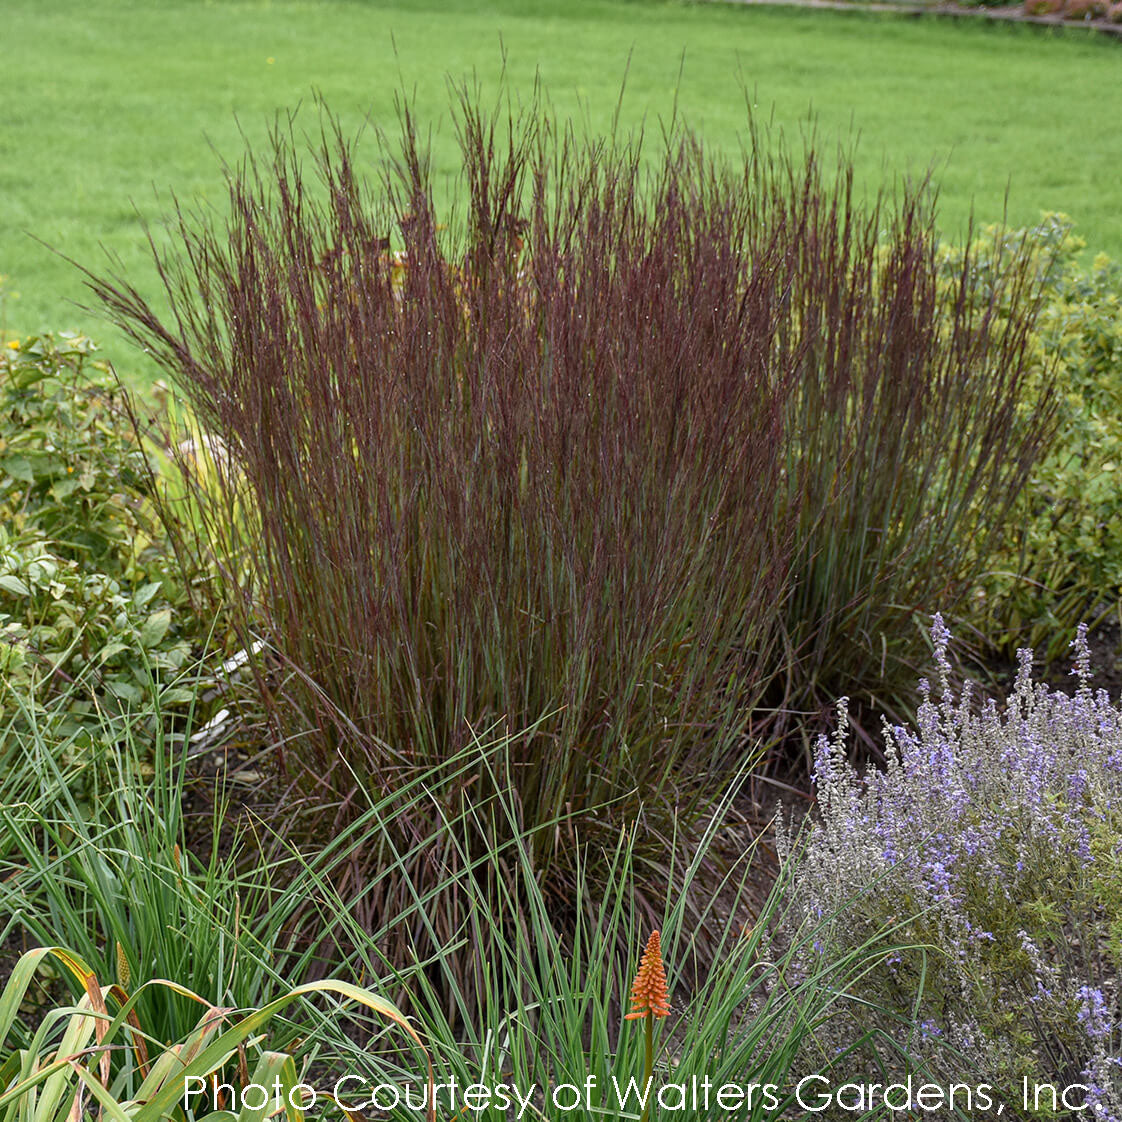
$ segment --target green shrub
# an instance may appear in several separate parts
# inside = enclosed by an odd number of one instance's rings
[[[14,690],[26,705],[46,707],[64,737],[83,726],[106,731],[97,714],[121,714],[146,702],[154,689],[164,707],[184,703],[192,695],[175,684],[188,666],[199,626],[189,611],[176,559],[150,500],[154,467],[135,433],[117,385],[103,364],[90,361],[94,346],[83,337],[41,337],[8,344],[0,354],[0,669],[6,689],[0,695],[0,721],[15,713]],[[65,705],[49,704],[65,696]]]
[[[1049,454],[1036,464],[1014,508],[1006,538],[986,559],[987,573],[964,612],[971,623],[1008,657],[1020,646],[1031,646],[1049,663],[1063,657],[1066,639],[1084,618],[1112,607],[1122,591],[1122,267],[1100,254],[1088,267],[1081,258],[1085,243],[1073,235],[1071,222],[1065,215],[1047,215],[1035,229],[1009,232],[991,227],[973,250],[982,290],[990,283],[994,245],[1028,243],[1042,282],[1041,309],[1034,330],[1033,346],[1036,388],[1055,378],[1059,429]],[[950,250],[944,266],[946,278],[954,275],[959,251]]]

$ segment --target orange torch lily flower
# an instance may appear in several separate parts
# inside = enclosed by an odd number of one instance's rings
[[[665,969],[661,953],[660,932],[656,930],[651,933],[642,956],[640,966],[631,990],[632,1011],[624,1019],[637,1019],[645,1017],[666,1017],[670,1011],[669,997]]]

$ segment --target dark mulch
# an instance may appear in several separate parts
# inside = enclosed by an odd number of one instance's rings
[[[1088,632],[1088,640],[1093,676],[1090,684],[1093,689],[1104,689],[1115,703],[1122,699],[1122,628],[1119,624],[1118,614],[1113,614]],[[1063,658],[1047,663],[1037,660],[1034,664],[1034,681],[1046,683],[1052,689],[1070,692],[1076,688],[1076,679],[1073,673],[1074,658]],[[1007,661],[995,661],[985,668],[993,682],[989,692],[1006,692],[1012,688],[1017,674],[1017,664]]]

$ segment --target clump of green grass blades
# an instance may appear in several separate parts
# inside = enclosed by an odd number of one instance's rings
[[[707,828],[692,860],[673,847],[669,857],[681,893],[664,897],[652,912],[638,901],[635,831],[623,832],[611,850],[607,893],[578,866],[579,890],[598,907],[570,928],[558,924],[540,887],[525,838],[516,838],[500,857],[509,874],[505,896],[473,896],[468,944],[495,949],[468,974],[486,993],[468,994],[459,956],[445,955],[410,982],[409,1007],[427,1027],[439,1080],[463,1087],[478,1083],[536,1090],[536,1105],[545,1117],[561,1116],[551,1096],[563,1084],[581,1091],[561,1090],[557,1103],[578,1103],[563,1115],[586,1122],[609,1115],[637,1118],[644,1109],[645,1033],[624,1019],[632,979],[651,928],[660,928],[672,1009],[656,1031],[649,1117],[682,1117],[673,1107],[684,1084],[687,1106],[703,1082],[711,1089],[689,1112],[692,1117],[748,1120],[779,1116],[794,1106],[797,1081],[814,1072],[843,1072],[854,1054],[886,1071],[909,1066],[908,1055],[883,1034],[870,1034],[836,1049],[833,1026],[862,995],[862,978],[899,952],[898,928],[888,925],[843,955],[834,954],[830,935],[836,916],[793,924],[788,895],[797,860],[786,865],[764,900],[754,891],[750,849],[714,890],[704,871],[704,854],[718,842],[722,827]],[[338,1039],[338,1064],[372,1085],[416,1082],[411,1060]],[[355,941],[352,969],[377,973],[380,965],[352,914],[345,919]],[[719,931],[715,945],[706,946],[687,900],[704,895],[703,927]],[[725,1084],[758,1090],[717,1102],[715,1090]],[[495,1102],[479,1114],[490,1121],[508,1117]],[[323,879],[316,890],[330,908],[331,886]],[[450,990],[458,996],[450,1015],[443,996]],[[883,1009],[884,1024],[907,1016]],[[817,965],[807,971],[793,964],[812,959]],[[523,919],[514,926],[509,917],[516,908]]]
[[[701,937],[685,900],[713,887],[701,881],[702,856],[687,860],[673,847],[682,894],[665,897],[654,914],[637,905],[634,830],[619,835],[609,857],[613,890],[590,917],[567,929],[552,917],[508,791],[495,788],[493,770],[482,792],[513,834],[505,849],[479,857],[504,871],[502,878],[475,878],[459,886],[468,920],[463,933],[477,965],[465,975],[453,945],[413,971],[394,971],[362,921],[363,899],[346,899],[336,886],[331,859],[293,853],[287,894],[307,902],[325,930],[335,932],[333,975],[380,979],[374,986],[306,979],[313,960],[290,961],[291,974],[248,1008],[217,1004],[197,991],[210,983],[204,958],[176,957],[167,944],[153,942],[139,978],[120,946],[107,973],[72,950],[48,944],[27,953],[18,961],[0,997],[0,1116],[7,1122],[60,1122],[71,1119],[257,1122],[271,1112],[301,1122],[313,1087],[319,1112],[337,1103],[357,1111],[378,1087],[382,1106],[406,1087],[430,1119],[459,1112],[463,1088],[480,1083],[495,1090],[478,1116],[490,1122],[508,1118],[502,1096],[517,1093],[533,1104],[533,1117],[553,1117],[579,1086],[587,1101],[564,1113],[576,1119],[637,1116],[648,1098],[650,1118],[677,1116],[678,1096],[703,1095],[691,1116],[753,1120],[788,1109],[798,1080],[813,1072],[844,1071],[849,1052],[834,1049],[833,1022],[856,1000],[865,975],[899,952],[891,926],[835,956],[829,938],[833,917],[793,925],[787,907],[793,860],[763,902],[752,890],[747,853],[707,898],[702,910],[720,931],[719,942],[698,961]],[[624,1018],[628,988],[652,922],[661,928],[672,1005],[657,1034],[652,1082],[645,1088],[645,1036]],[[259,908],[246,908],[236,928],[216,914],[234,952],[254,955],[274,919]],[[347,854],[371,845],[378,831],[399,835],[374,803],[337,842]],[[32,977],[50,963],[74,991],[73,1003],[39,997],[28,1011]],[[175,1002],[195,1011],[180,1036],[167,1036],[151,1015]],[[419,916],[448,886],[414,885]],[[698,843],[702,854],[717,843],[728,799]],[[221,1105],[202,1090],[210,1076],[229,1086]],[[299,1009],[298,1034],[275,1020],[289,1006]],[[402,1105],[384,1112],[393,1119],[418,1118],[418,1110]],[[906,1065],[907,1055],[890,1043],[886,1066]],[[152,877],[139,849],[132,875]],[[484,893],[483,885],[507,884],[501,899]],[[853,1044],[876,1056],[877,1038]],[[582,892],[594,889],[577,866]],[[445,1012],[448,991],[456,995],[453,1011]],[[270,1090],[259,1105],[256,1085]],[[813,969],[795,966],[813,955]]]
[[[223,806],[217,806],[213,832],[189,845],[186,812],[186,759],[181,740],[171,738],[167,715],[151,710],[103,721],[112,728],[112,738],[82,728],[64,736],[41,708],[26,708],[26,719],[0,730],[0,765],[18,757],[23,766],[0,769],[0,913],[24,944],[64,945],[102,979],[128,975],[137,987],[159,978],[187,980],[211,1006],[257,1005],[278,991],[280,980],[275,961],[300,969],[284,920],[296,904],[273,889],[271,869],[238,870],[244,847],[220,839]],[[199,1019],[196,1003],[171,993],[143,991],[137,1008],[148,1032],[164,1042],[182,1040]],[[243,911],[255,916],[250,928],[240,922]]]
[[[322,838],[353,817],[364,789],[390,792],[433,773],[432,806],[390,814],[405,867],[370,907],[371,922],[411,906],[410,890],[441,868],[451,889],[390,953],[400,963],[455,942],[467,921],[465,884],[496,869],[476,860],[510,841],[510,825],[477,804],[481,771],[463,760],[484,728],[503,746],[491,761],[538,879],[560,914],[582,908],[577,867],[607,885],[592,856],[636,821],[635,891],[649,903],[674,886],[665,860],[671,836],[688,848],[714,798],[738,767],[758,755],[768,710],[814,709],[840,693],[889,695],[925,640],[916,618],[973,586],[967,543],[994,533],[1050,431],[1047,393],[1025,407],[1020,392],[1033,293],[1015,257],[985,300],[974,299],[967,255],[956,294],[940,304],[929,193],[923,184],[868,208],[854,201],[845,163],[828,177],[815,157],[750,155],[743,169],[709,159],[696,137],[676,131],[651,161],[638,140],[580,141],[539,108],[489,117],[467,93],[458,104],[467,210],[440,224],[416,127],[405,109],[403,143],[378,192],[359,173],[355,148],[327,118],[313,154],[324,190],[311,189],[292,127],[277,129],[269,159],[230,169],[228,221],[180,216],[178,254],[156,255],[174,313],[166,320],[126,281],[90,280],[109,310],[179,384],[228,467],[199,499],[215,552],[250,566],[228,582],[247,648],[263,630],[277,657],[256,677],[283,768]],[[351,863],[349,876],[386,865],[388,837]],[[422,852],[409,839],[429,836],[435,812],[449,826]]]

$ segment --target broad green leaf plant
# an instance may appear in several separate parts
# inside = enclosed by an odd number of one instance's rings
[[[180,568],[150,500],[154,461],[135,431],[121,390],[106,364],[93,359],[94,345],[85,337],[59,335],[8,341],[0,350],[0,680],[12,689],[0,690],[0,718],[16,712],[16,695],[43,705],[65,695],[66,705],[51,708],[62,735],[95,726],[94,713],[121,713],[140,706],[155,691],[162,706],[185,705],[193,695],[182,687],[199,624],[189,612]]]
[[[5,1122],[79,1122],[89,1109],[108,1122],[257,1122],[282,1112],[289,1122],[304,1122],[304,1089],[292,1054],[266,1048],[265,1026],[273,1016],[302,997],[330,993],[361,1005],[400,1028],[422,1056],[430,1087],[434,1081],[431,1061],[419,1034],[395,1005],[370,990],[335,978],[296,986],[264,1006],[247,1012],[215,1007],[184,986],[163,979],[150,981],[129,995],[122,980],[104,986],[83,959],[62,947],[39,947],[22,955],[0,996],[0,1040],[6,1040],[37,970],[51,959],[76,979],[84,993],[76,1004],[49,1009],[28,1047],[0,1052],[0,1118]],[[147,987],[162,988],[199,1003],[204,1010],[195,1029],[183,1041],[165,1046],[146,1034],[134,1010],[141,993]],[[251,1085],[272,1090],[272,1096],[253,1105],[244,1093],[231,1110],[221,1109],[207,1094],[191,1095],[235,1063],[243,1090]],[[429,1096],[429,1120],[435,1122],[434,1095]]]

